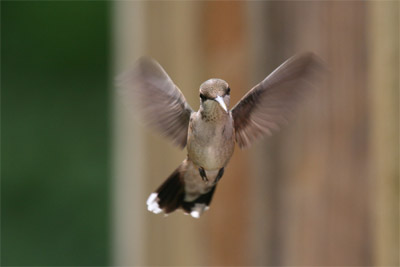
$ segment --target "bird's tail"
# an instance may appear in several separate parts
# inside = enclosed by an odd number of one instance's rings
[[[156,214],[162,212],[168,214],[180,208],[186,213],[190,214],[193,218],[199,218],[202,213],[207,210],[210,203],[216,187],[215,184],[207,193],[201,194],[193,200],[186,200],[185,184],[184,180],[185,170],[182,163],[166,180],[159,188],[148,197],[147,202],[148,210]]]

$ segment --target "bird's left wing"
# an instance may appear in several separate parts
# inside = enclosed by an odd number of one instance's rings
[[[291,57],[286,61],[262,81],[250,90],[231,110],[234,121],[235,133],[236,141],[241,148],[249,147],[254,140],[266,134],[270,134],[274,130],[278,130],[282,124],[286,122],[289,115],[300,98],[315,85],[315,79],[325,69],[322,60],[312,53],[305,53]]]
[[[117,82],[123,93],[133,101],[145,118],[145,122],[158,130],[164,135],[170,138],[177,145],[182,148],[186,147],[188,127],[190,116],[193,111],[187,102],[179,89],[174,83],[158,62],[150,58],[142,57],[137,62],[133,69],[124,73],[117,78]]]

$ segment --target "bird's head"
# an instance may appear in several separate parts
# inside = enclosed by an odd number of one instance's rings
[[[215,110],[217,108],[227,113],[228,113],[228,109],[230,101],[230,89],[228,83],[223,80],[214,78],[208,80],[201,84],[200,89],[200,96],[201,106],[204,110],[209,111]]]

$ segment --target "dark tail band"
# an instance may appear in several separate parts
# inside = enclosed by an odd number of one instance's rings
[[[155,192],[150,195],[147,201],[148,210],[154,213],[158,213],[163,212],[167,214],[172,212],[179,208],[183,209],[185,213],[189,213],[193,218],[199,218],[202,213],[207,210],[209,206],[216,188],[216,185],[213,186],[210,191],[200,196],[194,200],[189,202],[185,201],[185,186],[182,174],[180,171],[180,167],[179,166]]]

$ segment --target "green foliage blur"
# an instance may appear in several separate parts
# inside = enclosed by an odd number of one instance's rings
[[[1,189],[1,265],[33,265],[37,266],[72,265],[109,265],[109,175],[110,171],[109,156],[109,111],[110,107],[109,76],[109,3],[101,1],[89,2],[68,1],[64,2],[30,1],[7,2],[1,1]]]

